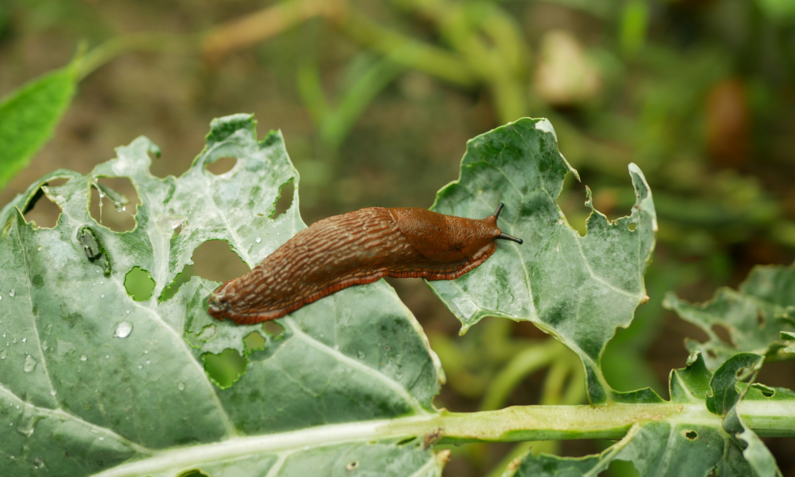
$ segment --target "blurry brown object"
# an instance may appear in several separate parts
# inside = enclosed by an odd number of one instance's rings
[[[742,80],[735,78],[729,78],[718,83],[710,92],[707,101],[707,147],[710,158],[714,163],[727,168],[741,168],[748,163],[751,123],[751,115],[748,104],[746,87]]]

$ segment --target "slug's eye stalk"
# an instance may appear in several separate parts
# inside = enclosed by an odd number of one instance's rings
[[[500,234],[494,238],[497,239],[508,240],[513,241],[519,244],[523,244],[523,240],[504,233],[500,232]],[[495,211],[492,215],[495,219],[495,223],[498,218],[501,211],[504,207],[504,203],[500,202]]]
[[[523,240],[504,233],[500,233],[500,235],[496,237],[496,239],[500,239],[513,241],[519,244],[523,244]]]
[[[495,219],[498,218],[500,213],[504,206],[504,203],[499,203],[495,211],[495,212],[491,215],[495,217]]]

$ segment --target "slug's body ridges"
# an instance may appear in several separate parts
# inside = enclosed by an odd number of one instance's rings
[[[400,278],[418,277],[430,280],[455,279],[475,268],[492,255],[496,249],[495,238],[506,238],[496,226],[497,214],[478,220],[449,216],[417,208],[388,208],[374,207],[327,218],[298,233],[246,274],[223,285],[210,296],[209,314],[218,319],[227,318],[239,324],[249,324],[279,318],[306,305],[347,287],[375,282],[385,276]]]

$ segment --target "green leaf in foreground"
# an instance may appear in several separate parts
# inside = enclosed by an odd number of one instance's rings
[[[504,477],[598,476],[617,460],[632,462],[640,476],[703,477],[716,469],[721,477],[729,476],[744,477],[750,476],[769,477],[779,475],[774,459],[757,435],[744,424],[738,415],[738,406],[746,415],[756,415],[781,405],[795,403],[795,394],[785,389],[765,388],[773,392],[763,392],[755,387],[738,382],[737,372],[744,368],[756,369],[764,358],[750,353],[737,354],[712,375],[706,367],[703,359],[698,351],[687,368],[672,371],[670,378],[671,404],[679,404],[683,409],[675,418],[652,420],[635,423],[623,438],[600,454],[576,458],[567,458],[545,455],[533,456],[529,454],[514,464]]]
[[[759,266],[753,269],[748,278],[737,291],[722,287],[711,301],[701,304],[691,304],[678,298],[672,293],[665,297],[664,306],[675,312],[683,319],[699,327],[710,337],[704,344],[691,339],[685,340],[689,352],[700,351],[706,360],[709,369],[716,369],[730,357],[744,351],[766,356],[767,360],[790,359],[795,356],[781,336],[781,332],[795,331],[795,265],[787,267],[773,266]],[[719,328],[724,331],[723,338],[718,333]]]
[[[154,145],[145,137],[117,150],[117,156],[85,175],[59,170],[41,179],[0,211],[0,330],[3,336],[0,372],[1,475],[85,476],[94,474],[172,476],[194,468],[220,475],[306,475],[305,468],[378,469],[378,475],[438,476],[442,464],[431,451],[416,445],[398,445],[395,437],[381,430],[392,417],[432,416],[431,400],[439,388],[436,362],[418,323],[385,282],[347,289],[279,320],[285,331],[275,338],[258,325],[242,326],[212,320],[206,313],[207,296],[219,284],[194,277],[168,299],[161,298],[164,290],[191,261],[193,250],[207,240],[224,240],[251,267],[305,226],[298,212],[298,175],[288,159],[280,133],[271,132],[259,142],[250,115],[236,115],[213,121],[206,147],[182,177],[155,178],[148,172]],[[136,209],[136,229],[119,234],[94,221],[86,207],[98,177],[128,177],[135,186],[142,203]],[[229,349],[245,357],[245,373],[231,386],[222,390],[205,373],[203,358]],[[40,189],[63,210],[57,225],[50,230],[26,223],[22,213]],[[155,282],[153,293],[136,302],[125,289],[125,276],[133,269],[146,271]],[[272,218],[281,186],[292,180],[297,187],[287,212]],[[204,166],[222,157],[238,158],[232,171],[214,176]],[[259,333],[265,343],[264,349],[247,350],[242,339],[251,333]],[[52,188],[44,184],[58,177],[69,181]]]
[[[11,93],[0,102],[0,190],[18,172],[26,166],[33,155],[49,138],[61,117],[68,107],[75,91],[78,80],[76,62],[72,64],[44,75],[28,83],[19,89]]]
[[[620,398],[612,393],[601,372],[600,361],[606,344],[613,336],[617,327],[628,327],[637,306],[647,300],[643,277],[653,249],[656,218],[651,192],[641,171],[633,164],[628,167],[637,198],[631,215],[612,221],[594,209],[587,221],[588,234],[582,237],[570,226],[556,202],[567,173],[576,173],[559,152],[554,131],[548,120],[522,119],[470,140],[462,162],[460,179],[448,185],[438,193],[434,209],[442,213],[478,219],[492,213],[500,201],[506,205],[498,223],[502,230],[524,240],[524,245],[500,241],[496,254],[478,268],[455,281],[437,281],[428,283],[463,324],[462,332],[486,316],[497,316],[518,320],[529,320],[579,354],[586,368],[589,397],[594,404]]]

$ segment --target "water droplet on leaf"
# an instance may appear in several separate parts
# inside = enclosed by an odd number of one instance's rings
[[[118,324],[115,330],[115,337],[121,338],[125,338],[129,336],[132,330],[132,324],[123,320],[122,322]]]
[[[358,358],[360,359],[364,359],[366,355],[365,354],[363,351],[359,351],[358,354]]]
[[[180,382],[179,382],[177,387],[178,387],[179,390],[182,391],[186,388],[185,387],[184,383]]]
[[[10,298],[15,296],[15,289],[11,289],[9,293]]]
[[[23,369],[25,373],[29,373],[33,371],[35,368],[38,362],[35,358],[30,355],[26,355],[26,357],[24,363]]]
[[[81,361],[87,361],[87,356],[85,355],[81,355],[80,358]]]
[[[261,238],[259,237],[256,238],[256,243],[261,243]]]
[[[0,359],[5,360],[7,357],[7,349],[3,349],[5,350],[0,351]]]

